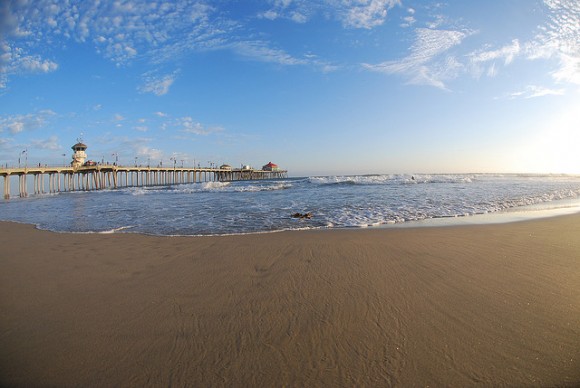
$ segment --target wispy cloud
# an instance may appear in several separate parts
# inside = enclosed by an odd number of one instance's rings
[[[449,79],[455,78],[463,66],[454,56],[447,52],[452,48],[460,44],[472,32],[466,31],[459,31],[423,28],[417,28],[415,41],[408,56],[398,61],[388,61],[377,64],[362,64],[366,69],[389,74],[399,74],[408,78],[408,82],[412,84],[425,85],[430,85],[438,88],[445,89],[445,81]]]
[[[479,32],[461,28],[441,28],[450,21],[441,13],[436,14],[434,22],[427,23],[428,28],[417,28],[414,42],[410,49],[410,54],[402,59],[386,61],[378,64],[362,64],[366,69],[391,74],[398,74],[404,76],[410,84],[428,85],[447,90],[447,82],[464,74],[470,75],[477,79],[483,77],[495,77],[504,67],[512,65],[516,58],[529,61],[543,59],[555,60],[557,64],[551,74],[556,83],[570,83],[580,85],[580,10],[580,2],[573,0],[543,0],[547,13],[547,23],[538,27],[540,32],[531,40],[514,39],[498,47],[487,44],[480,48],[466,53],[465,49],[461,50],[460,45],[466,38]],[[520,97],[527,98],[564,94],[564,88],[550,88],[528,87],[525,91],[514,93],[510,98]],[[406,21],[410,22],[414,20],[415,11],[409,11]],[[402,27],[408,27],[412,23],[406,23]]]
[[[307,60],[294,57],[283,50],[270,47],[267,42],[261,41],[246,41],[244,42],[239,42],[231,45],[232,49],[238,54],[245,57],[264,62],[267,62],[285,65],[305,65],[309,63]]]
[[[51,60],[42,58],[40,55],[36,54],[32,55],[28,54],[26,50],[22,48],[14,47],[7,43],[0,40],[0,89],[6,88],[7,86],[8,77],[15,74],[27,74],[48,73],[56,71],[58,68],[58,64]],[[0,25],[2,22],[1,17],[0,19]]]
[[[58,137],[56,136],[51,136],[47,139],[39,140],[33,140],[31,141],[31,145],[32,147],[37,149],[54,150],[58,150],[62,149],[58,142]]]
[[[176,120],[174,124],[181,132],[189,134],[202,135],[208,135],[213,133],[222,132],[223,128],[218,126],[208,127],[200,123],[195,121],[190,117],[183,117]]]
[[[527,99],[540,97],[554,95],[561,95],[565,94],[565,89],[553,89],[535,85],[528,85],[524,90],[511,93],[508,96],[509,99],[515,99],[522,98]]]
[[[268,2],[271,4],[271,8],[258,13],[258,17],[263,19],[274,20],[281,18],[291,20],[297,23],[304,23],[308,21],[320,6],[316,1],[292,0],[272,0]]]
[[[164,63],[172,62],[191,53],[212,50],[231,50],[250,59],[286,65],[301,65],[324,66],[291,55],[265,39],[256,39],[253,32],[244,25],[247,21],[231,19],[231,13],[218,8],[208,1],[177,0],[169,2],[144,2],[135,0],[98,2],[74,0],[59,2],[51,0],[36,0],[33,7],[30,2],[7,2],[5,12],[0,12],[1,37],[0,44],[0,87],[5,89],[10,75],[28,72],[51,72],[59,68],[57,63],[41,56],[40,52],[68,40],[92,44],[98,53],[120,67],[139,61],[148,63],[155,68],[154,74],[146,73],[139,91],[161,95],[166,94],[176,78],[176,73],[160,75],[157,68]],[[282,0],[274,2],[274,8],[285,14],[289,12],[293,21],[306,22],[315,6],[304,0]],[[381,7],[387,7],[395,0],[372,0],[369,4],[362,0],[355,0],[354,5],[359,11],[360,24],[370,23]],[[275,19],[278,14],[274,11],[264,13],[264,17]],[[340,8],[345,8],[347,2],[339,0]],[[320,2],[319,7],[325,3],[335,2],[329,0]],[[354,15],[350,23],[355,23]]]
[[[69,39],[79,42],[90,42],[96,47],[96,51],[120,67],[137,59],[160,60],[161,48],[175,56],[176,51],[190,51],[208,45],[214,35],[224,33],[223,25],[214,20],[210,23],[213,8],[202,1],[194,2],[186,0],[179,0],[168,2],[114,1],[104,1],[98,2],[74,0],[63,2],[48,0],[37,0],[32,3],[24,1],[13,1],[3,2],[3,9],[0,13],[0,34],[3,38],[0,42],[0,73],[5,83],[9,75],[26,72],[46,72],[55,71],[59,65],[51,60],[43,58],[38,54],[42,49]]]
[[[554,80],[558,82],[580,85],[580,3],[576,0],[543,0],[549,12],[548,23],[541,27],[541,31],[535,39],[526,45],[526,53],[528,59],[556,59],[558,62],[558,67],[552,73]]]
[[[511,64],[515,57],[521,54],[523,50],[522,49],[518,39],[514,39],[511,43],[495,50],[481,49],[468,55],[470,62],[470,66],[472,73],[475,77],[480,77],[484,72],[489,76],[494,77],[497,73],[497,69],[496,62],[501,61],[504,66]]]
[[[413,26],[416,22],[416,20],[414,16],[413,17],[414,12],[413,10],[412,14],[410,11],[409,15],[402,18],[403,22],[399,25],[404,28],[405,28]]]
[[[357,28],[370,29],[381,25],[385,22],[389,10],[395,6],[401,4],[400,0],[269,0],[270,8],[258,13],[259,18],[274,20],[281,18],[293,21],[299,23],[305,23],[317,15],[323,15],[339,21],[347,28]]]
[[[146,164],[149,162],[153,165],[164,158],[164,152],[151,146],[151,143],[155,143],[156,139],[148,137],[121,137],[108,134],[108,135],[99,139],[99,142],[108,146],[114,146],[109,153],[109,154],[118,152],[115,150],[123,150],[123,152],[119,152],[118,155],[121,163],[129,163]]]
[[[159,150],[160,149],[153,148],[147,145],[139,145],[134,147],[135,153],[141,160],[141,165],[145,162],[149,162],[154,164],[158,161],[163,159],[164,155],[163,151]]]
[[[159,75],[154,72],[150,72],[143,74],[144,83],[139,87],[139,91],[143,93],[152,93],[158,96],[164,95],[168,93],[171,86],[174,82],[177,76],[178,72],[174,72],[170,74]]]
[[[342,3],[343,23],[347,26],[357,28],[361,28],[370,29],[383,24],[387,16],[388,11],[396,5],[400,5],[400,0],[355,0],[353,1],[343,1]]]
[[[56,115],[56,113],[50,110],[42,110],[38,112],[21,115],[12,115],[4,117],[0,117],[0,132],[8,132],[14,135],[22,132],[34,130],[44,127],[48,122],[51,117]]]

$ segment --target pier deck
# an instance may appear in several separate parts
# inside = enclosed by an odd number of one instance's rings
[[[100,165],[74,168],[70,166],[48,166],[13,168],[0,168],[0,176],[4,177],[4,198],[9,199],[11,195],[10,181],[12,177],[18,177],[19,188],[18,193],[20,197],[28,197],[29,177],[33,177],[32,185],[34,194],[51,193],[66,191],[83,191],[107,189],[114,189],[125,187],[171,185],[212,181],[226,182],[230,181],[287,178],[287,170],[281,170],[229,169],[197,167],[163,167]]]

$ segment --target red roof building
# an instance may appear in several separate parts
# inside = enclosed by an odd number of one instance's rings
[[[279,169],[278,165],[271,162],[269,162],[269,163],[263,166],[262,169],[264,171],[278,171]]]

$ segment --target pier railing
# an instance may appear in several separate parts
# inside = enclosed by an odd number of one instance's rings
[[[74,168],[69,166],[53,167],[46,166],[15,168],[0,168],[0,176],[4,177],[4,198],[9,200],[11,193],[11,177],[18,177],[18,193],[20,197],[27,197],[30,184],[28,179],[32,177],[32,190],[33,194],[52,193],[67,191],[84,191],[121,188],[126,187],[173,185],[191,183],[214,181],[224,182],[229,181],[287,178],[287,170],[268,170],[217,168],[191,167],[156,167],[101,165]]]

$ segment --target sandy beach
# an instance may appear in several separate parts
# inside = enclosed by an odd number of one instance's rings
[[[62,234],[36,230],[33,226],[0,222],[0,387],[136,386],[225,386],[229,387],[318,386],[580,386],[580,214],[506,224],[424,228],[312,231],[216,237],[155,237],[132,234]]]

